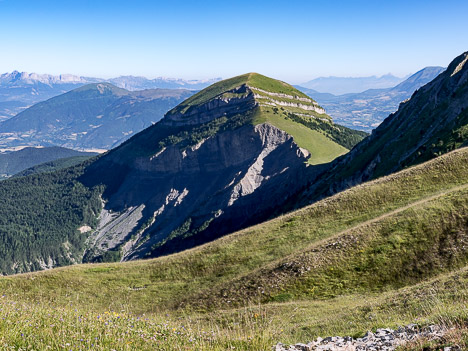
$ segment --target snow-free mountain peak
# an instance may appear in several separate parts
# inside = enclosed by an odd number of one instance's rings
[[[306,163],[323,164],[348,151],[352,144],[363,138],[363,134],[335,125],[316,102],[286,83],[254,73],[249,73],[216,83],[187,99],[167,113],[161,121],[143,131],[90,165],[82,179],[89,186],[105,184],[103,198],[105,202],[98,228],[90,238],[92,249],[85,254],[86,260],[100,260],[108,251],[119,252],[124,260],[157,255],[202,243],[265,217],[271,211],[271,204],[285,201],[294,190],[303,186],[307,179],[301,176],[309,167]]]

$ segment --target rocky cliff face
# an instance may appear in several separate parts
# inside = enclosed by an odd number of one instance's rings
[[[253,109],[257,104],[257,103],[251,90],[247,85],[244,84],[227,91],[201,104],[189,107],[187,110],[179,111],[172,113],[168,113],[162,123],[162,124],[172,126],[182,126],[203,124],[223,116],[232,116],[236,114],[243,114]]]
[[[292,137],[280,129],[265,123],[256,126],[248,125],[204,139],[196,145],[182,150],[176,145],[168,146],[153,156],[137,158],[117,191],[108,198],[101,214],[99,226],[90,239],[92,250],[87,254],[89,259],[101,255],[103,251],[121,249],[124,260],[176,249],[173,245],[166,245],[170,241],[178,241],[177,247],[192,246],[187,243],[193,240],[192,236],[205,236],[216,237],[246,225],[254,216],[261,216],[274,203],[291,194],[293,189],[302,182],[308,152],[299,148],[294,142]],[[283,198],[277,198],[279,192]]]
[[[306,166],[310,152],[298,146],[292,135],[268,122],[258,123],[253,122],[263,116],[260,110],[265,102],[274,103],[280,101],[273,107],[293,106],[295,112],[300,112],[312,118],[324,112],[313,100],[302,95],[280,91],[270,91],[250,86],[248,82],[243,81],[231,83],[227,81],[222,89],[212,88],[203,94],[194,96],[171,111],[157,124],[136,136],[92,165],[84,178],[84,183],[95,184],[97,179],[106,185],[102,210],[97,228],[88,239],[88,249],[83,257],[85,261],[103,260],[111,251],[122,260],[156,256],[182,250],[211,240],[266,218],[282,203],[306,184],[305,172],[319,167]]]

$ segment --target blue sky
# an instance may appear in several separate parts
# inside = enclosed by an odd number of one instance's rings
[[[446,65],[456,56],[468,50],[467,22],[468,0],[346,1],[342,0],[304,1],[262,1],[201,1],[87,0],[0,0],[0,73],[15,70],[53,74],[68,73],[106,78],[121,75],[143,75],[151,78],[161,76],[200,79],[214,77],[227,77],[253,71],[294,83],[303,82],[319,76],[365,76],[392,73],[401,77],[427,66]]]

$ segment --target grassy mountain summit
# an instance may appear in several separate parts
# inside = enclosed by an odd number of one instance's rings
[[[249,73],[216,83],[181,103],[167,114],[167,119],[185,123],[195,115],[200,115],[200,109],[211,110],[214,106],[220,116],[224,113],[223,106],[228,100],[230,105],[238,104],[238,113],[244,109],[253,110],[250,122],[255,125],[267,122],[285,131],[294,137],[296,144],[312,153],[309,162],[313,164],[329,162],[337,156],[346,152],[365,137],[365,133],[356,131],[334,124],[323,108],[318,105],[314,100],[287,83],[264,76],[257,73]]]
[[[279,94],[289,95],[291,99],[297,97],[306,99],[302,101],[310,102],[318,107],[308,96],[286,83],[255,73],[249,73],[238,76],[216,83],[205,89],[200,93],[189,98],[180,104],[168,114],[172,114],[186,111],[190,108],[207,102],[220,97],[226,97],[238,94],[238,96],[242,96],[241,92],[237,93],[235,92],[239,87],[246,86],[252,88],[260,89]]]
[[[161,121],[135,136],[91,165],[81,180],[90,186],[105,184],[106,211],[114,212],[116,226],[120,220],[131,221],[132,225],[114,227],[105,224],[93,238],[97,240],[85,257],[94,260],[109,249],[121,252],[124,259],[159,255],[177,251],[200,244],[267,217],[272,210],[272,201],[284,201],[292,190],[304,185],[305,177],[301,175],[307,169],[306,160],[311,164],[323,164],[348,151],[343,145],[350,147],[364,137],[364,133],[357,132],[335,125],[318,104],[288,84],[254,73],[250,73],[216,83],[189,98],[167,113]]]

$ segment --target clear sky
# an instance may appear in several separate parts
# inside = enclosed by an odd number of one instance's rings
[[[300,83],[319,76],[355,76],[382,75],[390,72],[398,76],[403,76],[427,66],[445,66],[456,56],[468,50],[467,20],[468,0],[348,0],[271,1],[255,0],[214,1],[180,0],[153,1],[141,0],[0,0],[0,73],[15,70],[53,74],[66,73],[107,78],[120,75],[141,75],[151,78],[159,76],[199,79],[215,77],[227,77],[253,71],[293,83]]]

